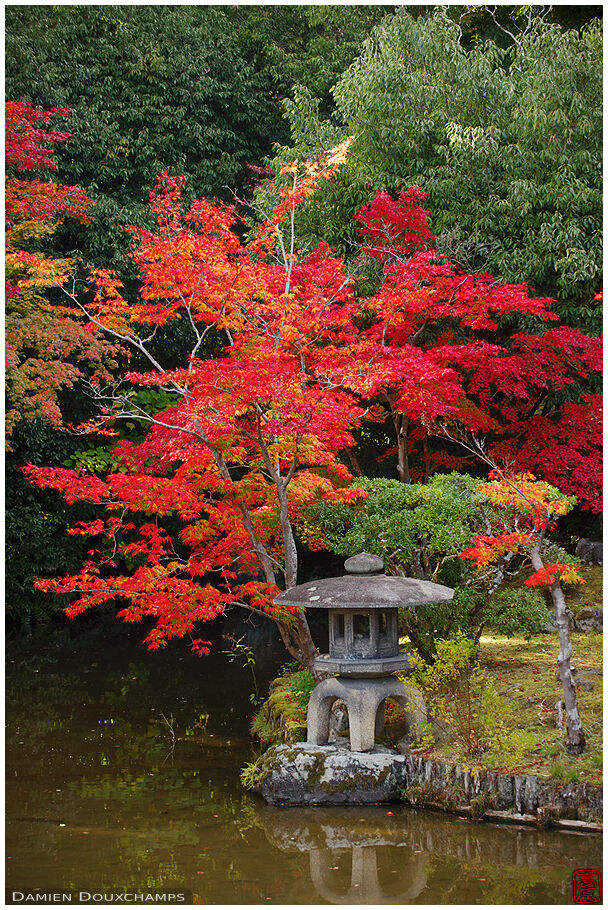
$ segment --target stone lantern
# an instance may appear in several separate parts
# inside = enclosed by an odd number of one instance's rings
[[[409,669],[409,657],[399,651],[398,628],[398,610],[400,606],[410,608],[423,604],[449,602],[453,597],[454,589],[422,580],[381,574],[384,562],[378,557],[364,552],[345,561],[347,575],[314,581],[288,589],[273,601],[277,605],[327,609],[329,613],[329,653],[316,657],[314,669],[336,675],[319,682],[309,700],[307,722],[309,743],[320,745],[328,743],[330,712],[336,698],[344,701],[348,711],[352,752],[364,752],[373,749],[375,736],[382,732],[384,724],[384,704],[387,697],[395,699],[408,711],[409,705],[406,687],[393,673]]]

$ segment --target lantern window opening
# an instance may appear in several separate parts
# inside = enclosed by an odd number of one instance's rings
[[[370,615],[367,613],[355,613],[353,617],[353,629],[355,638],[370,639]]]
[[[343,613],[338,613],[336,616],[336,637],[342,640],[345,636],[345,617]]]

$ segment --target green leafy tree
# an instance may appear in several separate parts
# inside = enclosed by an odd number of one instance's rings
[[[79,312],[59,304],[50,282],[41,274],[56,275],[75,266],[75,262],[55,257],[55,232],[63,219],[85,219],[91,201],[79,187],[62,185],[49,178],[56,167],[51,146],[70,137],[56,128],[55,118],[67,115],[67,110],[38,111],[22,103],[6,102],[5,270],[6,412],[5,424],[7,455],[5,465],[6,495],[6,603],[11,624],[22,624],[50,614],[58,606],[55,598],[43,603],[33,595],[33,580],[52,567],[72,565],[82,547],[71,547],[64,535],[69,510],[46,493],[35,497],[19,470],[25,462],[42,458],[55,464],[72,449],[72,440],[58,430],[63,420],[84,419],[87,399],[78,388],[86,377],[107,381],[118,348],[108,345],[85,326]]]
[[[371,184],[397,193],[414,184],[428,192],[434,230],[444,251],[464,269],[485,270],[508,282],[528,281],[538,293],[554,295],[560,315],[585,331],[600,331],[600,308],[595,297],[601,286],[602,191],[600,181],[602,154],[602,34],[599,20],[593,20],[578,31],[538,20],[517,41],[465,38],[460,24],[441,8],[429,16],[411,16],[406,7],[380,24],[335,88],[338,117],[329,123],[311,97],[302,95],[298,111],[288,111],[293,127],[293,144],[310,155],[318,141],[336,141],[338,129],[356,136],[348,164],[336,185],[315,200],[309,226],[314,235],[320,211],[334,210],[324,237],[348,252],[351,235],[344,232],[347,216],[367,199]]]
[[[432,663],[435,655],[438,641],[461,632],[478,642],[485,624],[489,623],[505,635],[523,634],[530,635],[542,629],[549,619],[549,612],[542,597],[535,592],[514,590],[500,591],[490,598],[504,579],[506,571],[494,567],[482,575],[473,573],[458,555],[479,534],[488,533],[500,524],[499,514],[475,489],[479,482],[471,475],[454,473],[434,476],[428,484],[403,484],[396,480],[362,478],[355,485],[369,494],[353,503],[339,502],[317,503],[308,508],[300,533],[311,548],[325,547],[347,557],[363,550],[380,555],[388,573],[419,577],[456,587],[456,595],[450,604],[426,604],[402,613],[402,621],[412,644],[423,659]]]
[[[61,104],[72,111],[65,128],[75,134],[58,158],[63,179],[84,186],[97,202],[92,222],[86,233],[65,233],[64,244],[81,249],[93,263],[111,264],[122,271],[128,261],[119,225],[144,222],[151,186],[157,173],[172,168],[185,175],[195,195],[222,196],[251,182],[246,163],[257,162],[283,130],[279,97],[271,92],[272,79],[247,59],[236,35],[230,8],[191,6],[34,6],[8,7],[6,19],[6,88],[10,97],[47,108]]]
[[[149,191],[157,172],[173,169],[187,177],[194,195],[229,200],[232,190],[248,193],[254,174],[247,165],[259,166],[274,142],[287,141],[288,132],[282,109],[298,83],[323,99],[323,113],[336,109],[330,90],[358,53],[367,36],[380,21],[393,15],[395,7],[303,6],[191,6],[53,6],[8,8],[6,18],[6,84],[8,96],[46,107],[62,104],[73,113],[66,126],[76,134],[59,161],[64,178],[87,188],[98,204],[89,231],[64,233],[65,246],[84,250],[92,262],[113,263],[123,274],[127,259],[119,229],[120,224],[145,222]]]
[[[276,6],[239,6],[231,13],[234,17],[242,47],[252,53],[257,66],[266,70],[272,77],[275,91],[285,99],[292,99],[294,86],[302,87],[321,100],[322,110],[326,114],[336,110],[331,90],[344,71],[360,53],[362,45],[375,26],[393,15],[398,7],[391,6],[323,5],[280,5]]]
[[[270,93],[271,78],[249,60],[236,40],[229,9],[193,7],[11,6],[6,15],[6,96],[44,110],[69,107],[60,128],[70,135],[55,153],[61,183],[81,185],[94,200],[85,226],[75,222],[57,225],[52,237],[52,254],[73,258],[79,253],[88,263],[110,265],[133,282],[135,269],[130,260],[122,223],[145,224],[150,188],[158,171],[173,167],[189,175],[193,192],[216,196],[251,182],[246,163],[260,159],[283,128],[279,98]],[[85,450],[88,441],[71,439],[36,422],[28,430],[15,430],[7,466],[7,608],[15,625],[50,615],[58,606],[55,597],[43,599],[33,593],[32,581],[41,575],[75,568],[85,549],[64,534],[70,511],[50,494],[34,494],[18,470],[25,461],[53,464],[71,460],[76,449]],[[64,381],[54,415],[78,423],[88,417],[87,399],[77,387],[66,391]],[[176,366],[185,344],[183,325],[160,329],[154,342]],[[12,382],[11,419],[50,388],[47,375],[38,385],[28,374],[30,396],[23,396],[23,383]],[[65,375],[67,370],[65,333],[46,331],[43,337]],[[12,299],[12,310],[29,295],[32,323],[43,316],[37,288]],[[81,454],[82,463],[99,467],[109,453],[98,444]],[[37,346],[30,343],[22,344],[34,366],[41,361]],[[218,350],[210,337],[208,355]],[[22,330],[20,337],[29,342],[29,336]]]
[[[37,623],[45,621],[65,607],[63,599],[54,595],[42,598],[34,589],[34,581],[42,575],[56,571],[74,571],[86,556],[87,544],[66,534],[66,527],[75,521],[91,519],[92,515],[90,508],[79,506],[69,506],[53,493],[33,489],[21,472],[23,464],[29,462],[40,464],[61,464],[74,450],[76,440],[37,418],[28,422],[21,422],[15,429],[12,440],[13,451],[7,453],[5,460],[5,593],[6,615],[9,628],[27,630]]]
[[[283,117],[284,105],[291,103],[292,83],[302,83],[336,107],[329,90],[357,54],[370,30],[393,11],[391,7],[289,7],[198,6],[157,7],[119,6],[9,7],[6,18],[6,85],[9,96],[45,108],[61,105],[71,110],[65,126],[73,135],[57,156],[63,180],[84,186],[96,202],[86,229],[64,225],[56,234],[56,247],[67,255],[77,250],[89,264],[113,267],[134,297],[138,285],[121,225],[150,226],[148,212],[149,191],[158,172],[169,170],[186,176],[191,196],[233,200],[233,193],[247,197],[257,176],[255,169],[276,142],[287,142],[289,128]],[[180,363],[188,343],[183,324],[159,329],[154,343],[166,362]],[[205,342],[208,355],[219,354],[218,338],[212,335]]]

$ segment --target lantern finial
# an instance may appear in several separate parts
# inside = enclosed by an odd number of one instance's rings
[[[357,575],[371,575],[382,574],[384,567],[383,560],[376,555],[365,552],[362,552],[345,560],[344,566],[348,574]]]

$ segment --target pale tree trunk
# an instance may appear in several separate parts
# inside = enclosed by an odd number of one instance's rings
[[[284,547],[284,566],[285,588],[291,588],[297,584],[297,574],[298,564],[297,549],[289,515],[289,502],[287,492],[286,484],[278,475],[276,482],[280,508],[280,521]]]
[[[572,754],[580,754],[586,749],[586,743],[583,728],[579,713],[575,686],[571,671],[570,660],[572,652],[566,601],[560,583],[555,581],[549,588],[556,615],[556,623],[559,635],[560,647],[558,658],[559,675],[562,686],[566,711],[566,750]],[[540,554],[542,538],[532,550],[530,554],[532,565],[536,571],[545,568]]]
[[[302,609],[295,614],[293,626],[284,624],[278,628],[289,652],[319,680],[324,678],[326,674],[320,674],[314,668],[314,660],[318,652],[311,635],[305,613]],[[277,476],[277,485],[280,507],[280,520],[284,546],[285,574],[285,588],[289,589],[297,584],[298,556],[293,530],[289,516],[289,504],[287,490],[287,482]]]

